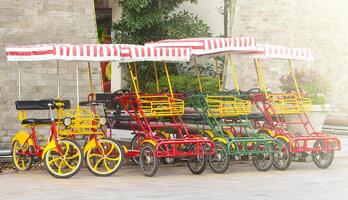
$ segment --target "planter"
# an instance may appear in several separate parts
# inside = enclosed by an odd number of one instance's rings
[[[309,113],[307,115],[312,125],[313,125],[314,131],[319,132],[321,132],[325,121],[326,115],[329,110],[330,106],[328,105],[312,105],[312,111]],[[289,124],[287,125],[289,133],[293,133],[302,135],[306,133],[306,131],[303,125],[295,124]],[[286,121],[291,122],[296,121],[300,121],[299,116],[297,115],[286,115],[285,118]]]

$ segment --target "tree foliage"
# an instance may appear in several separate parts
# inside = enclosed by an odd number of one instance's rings
[[[185,11],[174,13],[179,6],[179,5],[186,1],[190,1],[192,3],[196,3],[197,0],[125,0],[120,2],[122,7],[122,15],[121,20],[114,22],[112,27],[115,32],[115,37],[114,42],[119,43],[127,43],[142,44],[149,41],[156,41],[162,39],[175,38],[175,39],[191,37],[205,37],[211,35],[209,26],[199,19],[196,16]]]

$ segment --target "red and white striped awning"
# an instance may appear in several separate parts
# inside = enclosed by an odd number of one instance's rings
[[[190,61],[191,52],[191,48],[171,47],[159,47],[147,46],[133,45],[121,44],[121,62],[128,62],[151,61],[155,61],[178,62],[186,62]]]
[[[119,61],[121,57],[120,54],[120,45],[116,44],[84,44],[78,45],[62,44],[58,44],[56,45],[55,46],[55,50],[57,59],[61,60],[65,60],[88,61]]]
[[[297,60],[301,60],[314,61],[313,52],[311,49],[301,48],[289,48],[281,46],[273,45],[258,45],[258,46],[263,48],[263,53],[259,54],[261,58],[270,59],[284,59]]]
[[[145,46],[167,47],[171,47],[192,48],[192,55],[197,56],[201,56],[206,55],[223,53],[227,52],[244,53],[251,52],[255,52],[259,50],[256,44],[255,38],[249,37],[242,37],[238,38],[199,38],[181,39],[177,39],[161,40],[157,42],[146,43]]]
[[[87,61],[119,61],[121,57],[120,52],[120,45],[116,44],[83,44],[79,45],[63,44],[42,44],[44,45],[23,46],[9,47],[5,48],[8,61],[34,61],[57,60],[64,60]]]
[[[55,49],[53,44],[44,44],[40,45],[20,46],[6,47],[5,49],[8,61],[38,61],[51,60],[55,59]]]

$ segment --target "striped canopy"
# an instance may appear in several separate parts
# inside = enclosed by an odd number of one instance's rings
[[[36,61],[51,60],[55,59],[55,46],[52,44],[44,44],[40,45],[22,46],[5,47],[5,51],[7,56],[7,60],[10,61]]]
[[[289,48],[281,46],[273,45],[258,45],[259,47],[264,49],[260,55],[261,58],[270,59],[284,59],[297,60],[301,60],[314,61],[313,52],[311,49],[301,48]]]
[[[192,55],[197,56],[201,56],[206,55],[223,53],[227,52],[244,53],[251,52],[255,52],[259,50],[256,44],[256,39],[249,37],[241,37],[239,38],[199,38],[181,39],[177,39],[161,40],[157,42],[146,43],[145,46],[166,47],[177,47],[188,48],[192,49]]]
[[[146,46],[134,45],[122,44],[121,47],[121,62],[126,62],[149,61],[155,61],[178,62],[187,62],[190,60],[191,50],[190,48],[172,47],[160,47]]]
[[[118,61],[121,59],[120,52],[120,45],[116,44],[83,44],[79,45],[63,44],[43,44],[41,45],[22,46],[6,47],[5,49],[8,61],[35,61],[58,60],[65,60],[88,61]]]

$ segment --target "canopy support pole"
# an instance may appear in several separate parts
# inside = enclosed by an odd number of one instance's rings
[[[260,64],[258,59],[255,59],[257,68],[258,68],[258,70],[261,82],[263,86],[264,92],[267,99],[268,97],[268,95],[266,85],[264,78],[264,75],[262,67]]]
[[[139,99],[139,91],[137,87],[137,86],[133,72],[132,67],[130,63],[128,63],[128,67],[131,77],[133,85],[137,98]]]
[[[94,100],[95,94],[94,95],[93,83],[92,77],[91,66],[90,62],[88,62],[88,68],[89,80],[90,90],[90,94],[92,94],[93,95],[93,99],[91,100]]]
[[[99,68],[100,77],[100,81],[101,87],[102,88],[101,91],[105,92],[104,89],[104,79],[101,66]]]
[[[292,63],[290,59],[288,59],[290,69],[290,73],[291,72],[294,83],[299,97],[301,97],[301,93],[299,89],[296,76],[293,68]]]
[[[257,61],[255,57],[254,59],[255,69],[257,76],[258,83],[258,87],[261,91],[262,90],[262,86],[260,77],[258,68],[257,63]]]
[[[238,96],[239,94],[240,96],[240,92],[238,83],[237,76],[236,72],[235,67],[232,61],[232,56],[230,52],[228,55],[229,56],[229,60],[231,68],[234,81]]]
[[[153,62],[154,66],[155,77],[156,83],[157,92],[159,93],[160,91],[159,84],[158,75],[156,62]]]
[[[216,73],[218,84],[218,88],[220,92],[222,90],[221,85],[220,74],[220,70],[217,59],[216,58],[215,56],[214,60],[215,60],[216,69]]]
[[[172,98],[174,98],[174,96],[172,88],[171,82],[168,71],[167,64],[168,63],[164,62],[164,67],[167,79],[170,92]]]
[[[222,74],[223,72],[222,77],[222,83],[221,84],[224,90],[226,88],[226,84],[225,86],[226,81],[227,67],[227,59],[225,55],[224,57],[224,62],[223,66],[224,66],[223,70]]]
[[[136,63],[134,61],[134,69],[136,78],[136,82],[138,90],[140,89],[139,84],[138,68]]]
[[[59,100],[60,96],[60,79],[59,66],[59,62],[60,61],[56,60],[56,64],[57,74],[57,97]]]
[[[199,89],[201,93],[203,91],[200,77],[200,73],[195,57],[193,60],[194,62],[196,73],[198,81]]]
[[[76,69],[76,92],[77,96],[76,94],[77,102],[77,107],[79,107],[80,98],[79,95],[79,64],[77,64]]]
[[[21,69],[20,64],[19,66],[17,61],[16,60],[16,65],[18,69],[18,100],[21,100]]]

